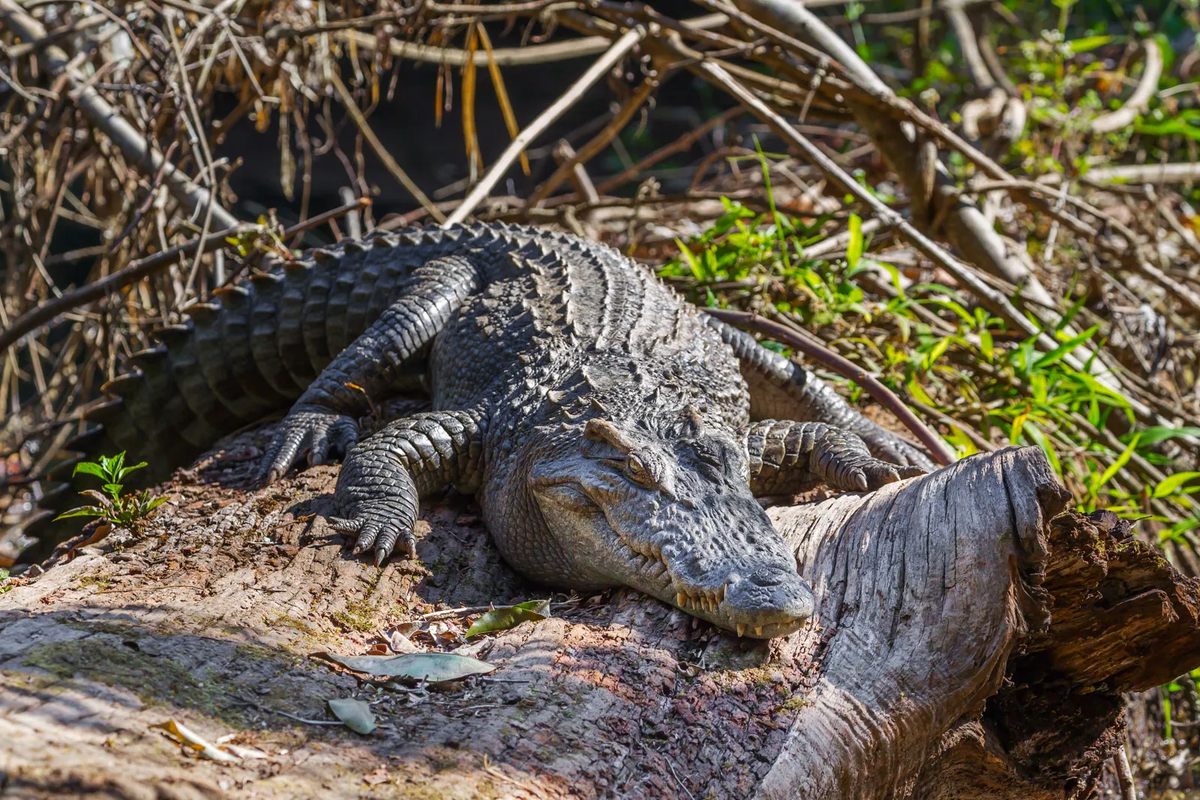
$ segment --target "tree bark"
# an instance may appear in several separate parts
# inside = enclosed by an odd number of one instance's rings
[[[1200,585],[1182,576],[1114,519],[1061,513],[1067,498],[1037,448],[1013,449],[972,459],[869,495],[850,495],[771,511],[818,597],[819,621],[788,638],[765,643],[740,639],[628,590],[559,601],[551,618],[457,645],[441,630],[410,632],[416,647],[471,655],[497,666],[496,672],[447,686],[386,689],[309,655],[318,650],[353,656],[435,606],[470,607],[547,597],[547,590],[522,580],[501,562],[468,498],[450,497],[428,508],[419,526],[418,563],[395,561],[380,569],[347,554],[348,543],[326,524],[336,467],[316,467],[263,490],[246,487],[268,429],[238,435],[159,488],[173,500],[136,537],[120,530],[0,596],[0,780],[18,797],[93,796],[141,798],[350,796],[572,798],[577,797],[1040,798],[1082,796],[1123,740],[1121,693],[1156,685],[1200,663]],[[152,726],[172,718],[214,742],[224,734],[266,756],[229,764],[192,759]],[[369,699],[380,728],[365,737],[328,723],[327,699]]]

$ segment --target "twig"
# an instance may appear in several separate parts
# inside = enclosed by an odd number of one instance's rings
[[[1099,116],[1094,119],[1091,126],[1092,132],[1098,134],[1110,133],[1124,128],[1132,124],[1138,115],[1146,110],[1150,101],[1157,89],[1163,66],[1162,54],[1157,41],[1148,37],[1142,43],[1144,54],[1144,70],[1138,86],[1125,104],[1119,109]]]
[[[953,29],[973,81],[980,92],[994,87],[995,82],[984,61],[978,47],[977,37],[973,26],[961,2],[956,1],[943,4],[946,16]]]
[[[887,225],[892,226],[921,252],[949,273],[993,312],[1007,323],[1031,336],[1037,336],[1040,344],[1049,351],[1057,347],[1057,343],[1047,334],[1040,330],[1014,307],[1003,294],[990,288],[964,264],[956,259],[935,242],[861,186],[822,150],[801,134],[786,120],[766,105],[717,65],[705,61],[696,68],[708,76],[717,84],[732,94],[791,144],[796,147],[833,182],[867,206]]]
[[[236,236],[250,230],[256,230],[260,226],[249,224],[239,224],[227,229],[196,238],[143,259],[134,262],[102,279],[76,289],[37,307],[16,319],[10,327],[0,333],[0,351],[13,344],[28,332],[52,321],[62,313],[102,298],[119,289],[132,284],[152,274],[181,256],[189,255],[213,242],[222,242],[228,237]]]
[[[889,389],[874,377],[857,365],[825,347],[815,345],[782,325],[749,312],[730,309],[705,308],[706,313],[736,326],[754,330],[791,347],[818,363],[863,387],[871,397],[895,415],[918,439],[929,451],[935,462],[943,466],[953,463],[956,458],[939,436],[932,431]]]
[[[370,127],[349,90],[341,80],[336,70],[330,69],[328,76],[330,81],[340,96],[344,107],[358,129],[391,174],[436,221],[443,222],[445,217],[394,159]]]
[[[214,201],[209,191],[195,184],[180,170],[168,162],[93,88],[71,63],[67,53],[57,46],[52,44],[41,49],[38,56],[46,70],[53,75],[65,74],[74,91],[76,104],[96,128],[102,131],[132,161],[152,172],[162,169],[165,183],[173,195],[193,214],[211,204],[213,221],[225,228],[234,228],[239,224],[237,219]],[[35,41],[47,37],[46,29],[14,0],[0,0],[0,12],[5,26],[26,41]]]
[[[13,45],[7,49],[7,57],[11,59],[18,59],[30,54],[44,47],[80,33],[86,30],[109,21],[102,14],[95,14],[90,16],[82,17],[72,23],[50,32],[41,40]]]
[[[30,331],[50,322],[65,312],[102,298],[115,291],[145,278],[178,258],[207,248],[210,243],[220,242],[246,232],[261,230],[261,226],[254,224],[240,224],[230,228],[193,239],[149,257],[136,261],[104,278],[69,292],[30,311],[13,321],[10,327],[0,332],[0,351],[4,350]],[[283,239],[312,228],[350,211],[363,208],[370,204],[369,198],[361,198],[353,203],[314,217],[284,231]]]
[[[612,39],[604,36],[590,36],[561,42],[515,48],[498,48],[493,50],[494,63],[498,66],[508,66],[547,63],[573,59],[602,53],[612,46]],[[392,39],[387,47],[393,56],[421,62],[461,67],[467,63],[468,58],[472,58],[476,66],[488,66],[488,53],[479,49],[470,55],[466,50],[435,47]],[[354,42],[356,46],[373,52],[379,45],[377,37],[356,31],[347,31],[334,35],[337,39]],[[686,21],[691,26],[702,29],[716,28],[726,23],[727,16],[717,13],[694,18]]]
[[[1083,182],[1098,185],[1117,183],[1164,185],[1200,181],[1200,162],[1182,162],[1180,163],[1167,163],[1105,166],[1092,168],[1078,177]],[[1039,177],[1037,182],[1052,185],[1062,182],[1063,176],[1058,173],[1049,173]]]
[[[560,5],[566,7],[575,7],[575,2],[562,2],[562,0],[529,0],[531,2],[499,3],[479,5],[440,3],[430,1],[423,4],[423,11],[428,15],[449,15],[476,16],[485,14],[498,15],[531,14],[544,11],[549,6]]]
[[[1137,800],[1137,793],[1128,756],[1126,745],[1122,744],[1114,755],[1113,760],[1122,800]]]
[[[647,78],[626,101],[608,124],[580,150],[562,163],[555,171],[548,180],[536,189],[526,202],[527,207],[535,207],[555,191],[577,166],[585,163],[600,153],[627,124],[634,114],[645,102],[657,86],[657,81]]]
[[[342,721],[318,720],[303,718],[271,707],[257,702],[240,697],[235,697],[233,702],[255,708],[259,710],[274,713],[305,724],[320,726],[340,726],[345,724]]]
[[[699,139],[706,135],[716,127],[726,123],[745,112],[741,106],[735,106],[711,118],[698,128],[694,129],[678,139],[656,150],[624,171],[601,182],[596,188],[598,193],[605,193],[623,184],[655,164],[670,156],[688,149]]]
[[[560,167],[565,164],[571,164],[570,179],[575,189],[575,194],[570,197],[582,196],[586,202],[593,203],[599,202],[599,195],[583,163],[577,159],[577,153],[565,139],[560,141],[554,152],[554,156]]]
[[[646,31],[643,27],[631,28],[612,45],[608,51],[575,81],[562,96],[547,108],[513,140],[472,191],[446,220],[444,226],[462,223],[486,197],[523,150],[555,120],[582,97],[584,93],[645,37]]]
[[[440,610],[421,615],[420,619],[427,621],[457,616],[467,615],[477,613],[483,613],[492,610],[492,606],[474,606]]]
[[[670,772],[677,783],[684,791],[691,800],[695,800],[694,796],[684,783],[680,780],[678,776],[675,772],[674,767],[670,758],[664,755],[664,759],[666,762]]]

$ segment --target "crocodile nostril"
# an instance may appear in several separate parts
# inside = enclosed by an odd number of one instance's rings
[[[775,570],[760,569],[749,576],[749,579],[755,584],[762,587],[771,587],[776,586],[782,583],[787,579],[787,575],[781,571]]]

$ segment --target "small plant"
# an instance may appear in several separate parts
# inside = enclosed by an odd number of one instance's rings
[[[145,462],[125,467],[125,451],[112,457],[100,456],[99,462],[82,462],[75,467],[73,477],[81,473],[93,475],[105,482],[101,490],[86,490],[80,493],[93,499],[95,504],[72,509],[59,515],[56,520],[77,517],[100,517],[115,525],[126,525],[146,517],[155,509],[167,501],[166,497],[151,498],[148,490],[122,495],[123,481],[130,472],[148,466]]]

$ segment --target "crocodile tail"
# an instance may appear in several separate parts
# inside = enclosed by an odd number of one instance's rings
[[[21,555],[24,562],[45,558],[56,543],[79,531],[80,519],[54,523],[54,516],[85,501],[77,492],[86,485],[70,479],[76,463],[124,451],[127,463],[146,462],[147,466],[130,474],[126,484],[131,489],[152,485],[168,478],[174,469],[189,462],[224,436],[268,415],[286,410],[303,389],[283,373],[277,342],[280,324],[278,309],[285,281],[281,279],[251,280],[216,294],[215,301],[195,304],[184,310],[186,320],[154,331],[155,345],[131,356],[132,370],[103,385],[104,399],[83,411],[88,432],[64,445],[53,465],[45,470],[37,512],[24,523],[24,534],[40,541]]]
[[[72,519],[70,532],[45,523],[66,508],[83,503],[69,475],[77,462],[125,451],[127,463],[147,462],[147,467],[130,475],[129,488],[154,485],[213,445],[221,437],[267,417],[286,411],[334,356],[361,334],[396,298],[409,274],[426,262],[466,247],[486,246],[499,240],[512,249],[536,235],[533,231],[503,226],[471,225],[448,230],[415,228],[381,234],[360,242],[345,240],[332,248],[315,250],[216,291],[212,300],[185,307],[183,322],[155,330],[155,345],[132,356],[132,370],[104,385],[105,399],[83,413],[91,429],[65,450],[44,483],[37,523],[24,525],[26,534],[43,539],[43,545],[28,552],[37,553],[80,528]]]

